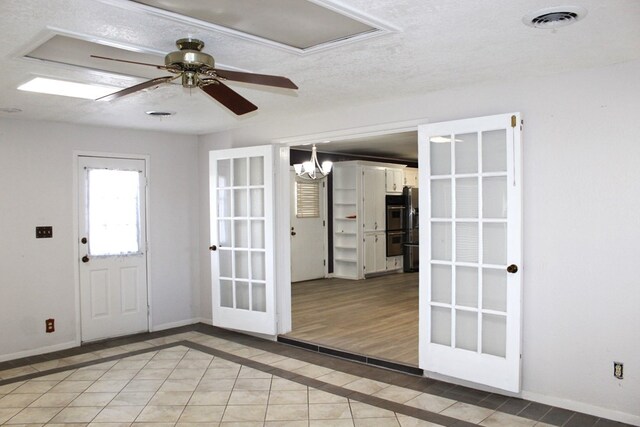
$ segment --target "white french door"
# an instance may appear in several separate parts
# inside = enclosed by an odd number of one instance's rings
[[[423,125],[419,127],[419,157],[421,198],[419,207],[422,215],[420,235],[420,367],[425,370],[514,392],[520,392],[521,310],[522,280],[522,214],[521,121],[518,113]]]
[[[80,156],[78,160],[79,208],[79,260],[81,329],[82,342],[148,331],[146,228],[146,165],[144,159],[130,159]]]
[[[210,193],[212,292],[212,321],[215,326],[272,335],[276,334],[274,268],[273,195],[273,150],[272,145],[214,151],[210,151]]]

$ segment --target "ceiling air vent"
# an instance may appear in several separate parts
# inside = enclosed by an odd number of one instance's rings
[[[574,23],[585,17],[587,13],[586,9],[580,7],[570,6],[562,6],[560,7],[546,8],[528,14],[523,17],[523,22],[527,25],[535,28],[544,29],[554,29]]]

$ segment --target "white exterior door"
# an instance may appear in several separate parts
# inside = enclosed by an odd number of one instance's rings
[[[522,213],[521,122],[519,113],[500,115],[419,126],[419,159],[421,196],[419,204],[422,219],[420,230],[420,367],[429,371],[514,392],[520,392],[521,313],[522,277]]]
[[[146,231],[146,175],[145,160],[95,157],[78,157],[79,207],[79,265],[81,312],[81,334],[83,342],[141,332],[148,331]]]
[[[213,324],[220,327],[273,335],[276,333],[275,309],[273,206],[273,148],[269,146],[210,151],[210,197]]]
[[[291,251],[291,282],[296,282],[317,279],[325,277],[326,267],[326,200],[326,180],[307,180],[297,177],[294,171],[290,171],[290,196],[291,210],[290,219],[291,227],[290,231]]]

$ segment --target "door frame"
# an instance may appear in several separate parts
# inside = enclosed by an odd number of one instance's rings
[[[124,159],[143,160],[145,163],[145,168],[147,183],[144,194],[145,200],[145,217],[144,226],[146,230],[145,254],[146,256],[146,290],[148,310],[147,319],[147,331],[153,332],[152,323],[153,308],[151,304],[151,292],[150,269],[152,254],[149,235],[150,231],[150,178],[150,156],[141,154],[102,152],[74,150],[72,153],[72,164],[74,169],[72,182],[73,188],[72,196],[73,250],[73,256],[75,291],[74,300],[75,298],[76,334],[75,344],[79,347],[82,343],[81,298],[80,294],[81,290],[79,266],[79,242],[80,238],[79,227],[79,206],[80,202],[79,183],[81,178],[79,175],[79,163],[80,157],[94,157],[112,159]]]
[[[325,231],[323,235],[323,255],[325,262],[323,270],[323,277],[325,278],[329,277],[328,268],[328,200],[328,191],[327,178],[318,180],[319,181],[325,184],[320,188],[320,192],[319,196],[321,200],[323,208],[321,213],[323,220],[325,223],[324,227]],[[292,209],[290,205],[290,210],[289,221],[291,222],[292,214],[291,216]],[[293,166],[290,166],[289,172],[295,172]],[[290,185],[293,183],[289,180]]]

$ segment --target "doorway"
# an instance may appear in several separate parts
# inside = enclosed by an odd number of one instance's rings
[[[149,331],[148,313],[146,214],[146,159],[78,156],[78,238],[80,300],[81,340],[86,342]]]
[[[335,169],[326,177],[328,192],[328,217],[324,235],[328,242],[328,274],[324,278],[307,281],[297,281],[294,273],[296,269],[307,269],[304,263],[299,263],[294,244],[295,235],[291,240],[291,271],[292,329],[285,337],[328,348],[414,367],[418,367],[418,272],[404,272],[402,257],[395,253],[387,256],[386,197],[388,192],[401,199],[404,184],[416,186],[418,151],[417,130],[413,129],[397,133],[319,144],[317,149],[319,161],[331,160]],[[291,147],[291,164],[303,162],[309,158],[308,147]],[[390,173],[408,169],[406,184],[404,174],[388,187],[385,183],[387,168]],[[291,225],[296,224],[293,188],[291,198]],[[361,232],[350,229],[361,223]],[[311,241],[304,239],[303,247],[308,247]],[[359,280],[350,280],[348,276],[358,276]]]

